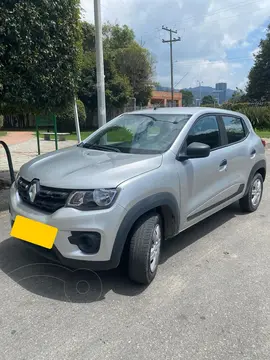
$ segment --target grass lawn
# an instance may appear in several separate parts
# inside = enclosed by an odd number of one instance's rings
[[[113,131],[111,131],[108,135],[108,140],[113,142],[114,141],[126,141],[130,140],[130,134],[125,131],[117,130]],[[93,133],[93,131],[84,131],[86,132],[81,132],[81,140],[82,140],[86,139],[89,135]],[[74,134],[67,135],[66,138],[68,140],[77,140],[77,136],[75,132]],[[54,140],[54,136],[52,134],[51,136],[51,140]],[[40,138],[42,139],[43,137],[44,136],[40,134]],[[40,133],[47,132],[45,131],[40,131]],[[35,134],[36,136],[36,133],[32,133]]]
[[[83,140],[89,136],[93,131],[89,131],[91,132],[81,132],[81,139]],[[77,140],[77,135],[75,134],[69,134],[71,135],[67,135],[66,138],[68,140]]]
[[[76,133],[68,135],[66,137],[67,140],[73,140],[77,141],[77,137]],[[89,136],[93,131],[89,131],[91,132],[81,132],[81,139],[83,140]],[[43,133],[47,132],[43,130],[40,130],[40,138],[43,139],[43,137],[42,133]],[[52,134],[51,136],[51,140],[54,140],[54,136]],[[36,132],[35,132],[32,134],[36,136]],[[51,132],[53,132],[52,130]]]
[[[260,136],[262,138],[270,138],[270,130],[255,130],[258,136]]]
[[[127,141],[130,139],[131,135],[125,131],[123,130],[115,130],[108,133],[108,141]],[[81,139],[83,140],[89,136],[93,131],[89,131],[91,132],[81,132]],[[77,140],[77,138],[76,134],[66,136],[67,140]]]
[[[119,130],[115,131],[113,131],[108,135],[110,141],[122,141],[127,140],[129,139],[125,139],[127,135],[125,134],[120,134]],[[262,138],[270,138],[270,130],[255,130],[259,137],[260,136]],[[83,140],[89,136],[93,131],[84,131],[86,132],[81,132],[81,139]],[[75,133],[73,134],[67,135],[66,138],[68,140],[77,140],[77,137]],[[0,136],[2,136],[6,135],[6,132],[2,131],[0,131]],[[154,128],[151,132],[155,133],[155,129]],[[51,139],[54,140],[54,136],[51,136]],[[43,138],[42,134],[41,137],[42,138]]]
[[[0,131],[0,137],[3,136],[4,136],[8,133],[4,131]]]

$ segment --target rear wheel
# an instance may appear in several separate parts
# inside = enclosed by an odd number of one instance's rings
[[[253,212],[257,210],[261,201],[263,190],[263,179],[261,174],[260,173],[256,173],[249,187],[248,192],[243,198],[239,201],[241,209],[246,212]]]
[[[162,225],[161,219],[159,214],[151,212],[151,213],[145,215],[139,219],[134,228],[131,236],[129,254],[129,276],[131,280],[138,283],[147,285],[151,283],[154,278],[155,278],[159,262],[160,256],[161,243],[163,238]]]

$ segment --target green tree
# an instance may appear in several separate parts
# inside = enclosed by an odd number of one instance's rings
[[[191,91],[187,90],[183,90],[185,89],[181,90],[182,96],[182,105],[186,107],[193,105],[194,97]]]
[[[240,89],[237,86],[236,88],[236,92],[235,90],[230,100],[228,101],[231,103],[236,103],[245,102],[246,100],[247,95],[246,94],[244,90]]]
[[[131,29],[126,25],[120,26],[119,24],[113,25],[108,22],[107,23],[103,25],[103,38],[104,46],[105,50],[107,48],[113,50],[117,50],[121,48],[125,48],[135,41],[135,35],[132,29]]]
[[[112,106],[120,108],[128,102],[132,97],[136,97],[137,104],[146,105],[151,95],[152,87],[153,61],[149,52],[136,43],[134,32],[126,25],[122,26],[106,23],[103,27],[104,55],[105,88],[106,90],[106,102],[108,106]],[[92,110],[96,109],[97,103],[96,93],[95,44],[95,29],[93,25],[84,22],[82,23],[83,43],[83,50],[84,52],[81,79],[79,87],[79,97],[84,103],[87,108]]]
[[[81,21],[82,37],[82,42],[83,52],[86,52],[95,51],[95,26],[85,21],[83,21],[82,23]]]
[[[247,94],[249,98],[254,101],[270,101],[270,60],[269,62],[270,56],[270,25],[268,25],[266,36],[266,38],[260,41],[259,48],[259,52],[256,54],[254,66],[251,69],[248,78],[249,79],[247,87]]]
[[[120,49],[117,51],[116,58],[116,65],[120,73],[127,77],[129,80],[133,91],[133,95],[136,99],[138,104],[146,105],[151,96],[153,85],[152,79],[153,75],[153,70],[154,60],[150,53],[146,48],[142,48],[138,43],[134,42],[126,48]]]
[[[118,73],[115,64],[114,60],[109,54],[104,54],[104,71],[106,82],[105,93],[106,91],[106,105],[110,107],[122,108],[128,101],[132,93],[131,87],[128,78]],[[79,84],[79,88],[78,95],[80,99],[85,105],[89,111],[94,111],[97,107],[96,75],[96,64],[95,53],[91,52],[85,53],[83,58],[81,76],[81,80]]]
[[[55,111],[67,107],[73,98],[79,73],[81,40],[80,20],[80,0],[56,0],[52,1],[42,0],[37,1],[31,0],[2,0],[0,16],[0,79],[1,89],[0,112],[11,113],[19,113]]]
[[[74,112],[74,102],[72,102],[66,107],[65,111],[64,111],[57,115],[57,130],[61,132],[71,132],[69,133],[75,132],[76,128],[75,129]],[[79,118],[80,128],[83,129],[85,125],[86,119],[86,114],[84,104],[79,100],[77,100],[78,118]]]
[[[210,95],[206,95],[208,96],[204,96],[202,99],[202,100],[201,104],[204,105],[212,105],[216,103],[216,100]]]
[[[117,24],[118,25],[113,25],[108,22],[102,26],[104,52],[116,50],[127,47],[135,40],[135,36],[133,30],[126,25],[121,26]],[[82,34],[83,40],[82,38],[83,50],[84,52],[95,51],[95,26],[85,21],[81,22]]]

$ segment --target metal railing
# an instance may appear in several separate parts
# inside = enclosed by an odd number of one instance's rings
[[[15,176],[13,166],[11,155],[10,151],[7,144],[3,141],[0,141],[0,145],[2,145],[4,147],[6,154],[8,162],[10,175],[11,183],[12,184],[15,180]]]

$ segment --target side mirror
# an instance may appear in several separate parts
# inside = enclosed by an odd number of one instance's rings
[[[181,154],[181,153],[177,156],[177,160],[182,161],[189,159],[196,158],[204,158],[209,156],[210,154],[210,146],[206,144],[197,142],[193,142],[186,148],[186,152]]]

